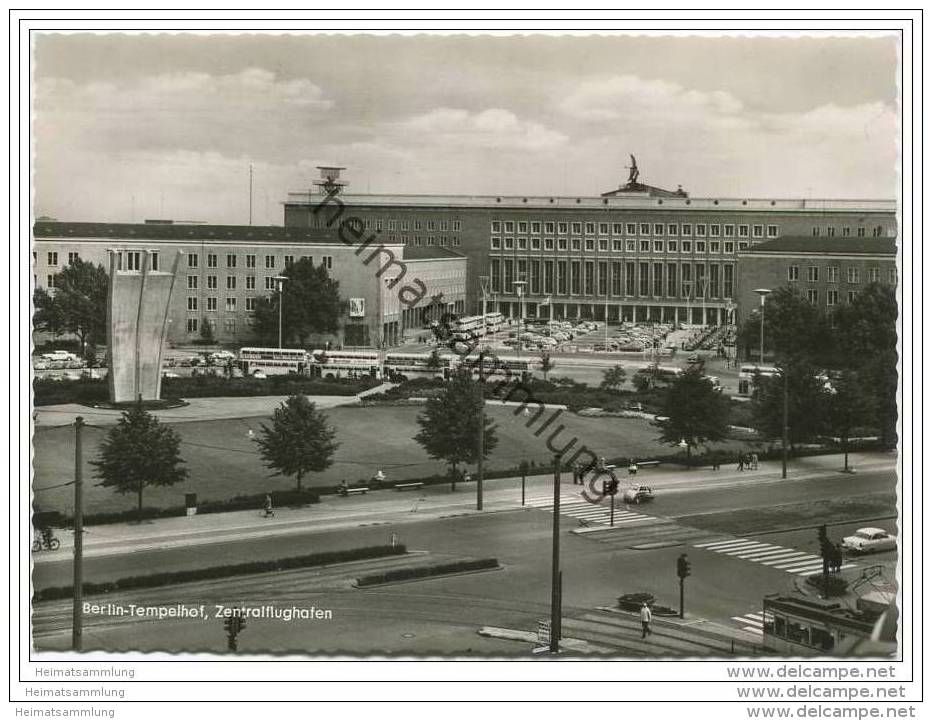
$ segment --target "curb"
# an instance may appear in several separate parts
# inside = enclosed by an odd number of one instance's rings
[[[378,583],[367,584],[363,586],[358,586],[358,579],[355,579],[351,585],[358,590],[365,590],[371,588],[379,588],[387,586],[399,585],[424,581],[440,578],[447,578],[459,576],[470,575],[492,571],[503,571],[505,567],[500,564],[492,567],[462,571],[458,571],[424,576],[408,579]]]

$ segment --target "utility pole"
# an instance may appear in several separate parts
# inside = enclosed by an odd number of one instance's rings
[[[787,474],[788,448],[788,369],[784,364],[783,373],[783,418],[782,457],[782,478],[786,480]]]
[[[562,574],[560,567],[559,542],[560,520],[560,455],[554,455],[554,492],[553,515],[552,578],[551,611],[550,653],[559,653],[559,644],[561,636]]]
[[[478,418],[479,418],[478,429],[478,450],[477,467],[476,498],[477,510],[483,510],[483,506],[484,440],[485,405],[484,392],[484,351],[480,345],[479,358],[479,388],[480,400]]]
[[[82,643],[83,619],[82,615],[83,595],[83,489],[82,428],[84,424],[82,416],[78,416],[75,420],[75,465],[74,498],[73,598],[72,651],[82,651]]]

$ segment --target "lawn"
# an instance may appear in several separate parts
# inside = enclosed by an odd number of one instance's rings
[[[146,489],[144,500],[146,506],[167,507],[183,505],[184,493],[197,492],[199,500],[219,500],[235,496],[293,488],[293,479],[270,476],[248,435],[249,429],[257,433],[264,418],[243,418],[174,424],[182,439],[182,453],[189,471],[189,480],[174,487]],[[446,470],[443,463],[430,460],[412,437],[419,429],[415,419],[422,408],[415,406],[378,406],[374,407],[339,407],[326,411],[342,444],[330,469],[305,479],[306,487],[335,485],[343,479],[352,482],[370,477],[381,467],[390,480],[429,476]],[[523,459],[543,464],[553,457],[545,442],[562,425],[566,426],[552,442],[559,449],[577,437],[576,449],[584,443],[597,454],[608,457],[631,455],[642,457],[673,450],[656,442],[657,430],[644,420],[585,418],[565,412],[537,438],[526,425],[534,416],[515,415],[512,408],[489,406],[489,415],[498,421],[499,442],[486,467],[491,470],[513,468]],[[34,438],[35,507],[41,510],[59,510],[71,516],[73,486],[48,488],[72,481],[74,457],[73,430],[69,427],[38,429]],[[119,511],[136,507],[134,496],[122,496],[95,484],[94,468],[86,463],[84,472],[86,512]],[[106,430],[88,427],[84,432],[85,462],[93,459]],[[533,429],[539,428],[550,415],[549,411]]]

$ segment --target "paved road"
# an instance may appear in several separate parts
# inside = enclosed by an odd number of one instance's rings
[[[552,515],[544,507],[521,510],[428,520],[397,526],[377,525],[226,542],[219,544],[88,559],[86,577],[90,581],[147,571],[292,555],[326,549],[385,543],[393,530],[408,547],[442,558],[461,555],[498,557],[503,570],[361,590],[312,582],[297,584],[278,575],[266,576],[259,590],[243,579],[228,579],[209,591],[180,587],[137,594],[143,603],[212,603],[217,601],[303,603],[334,610],[334,621],[312,625],[260,620],[246,649],[442,653],[527,653],[527,645],[477,638],[476,631],[481,625],[532,630],[548,612],[550,581]],[[758,610],[764,593],[793,591],[800,581],[797,573],[702,547],[731,539],[727,534],[681,528],[669,518],[652,517],[623,529],[580,534],[575,519],[564,516],[561,526],[565,615],[592,631],[584,617],[599,606],[611,606],[621,592],[653,592],[661,603],[674,606],[679,596],[674,563],[685,547],[676,545],[638,550],[631,548],[659,531],[684,542],[693,562],[694,575],[688,581],[687,607],[692,614],[740,628],[749,624],[739,619]],[[224,640],[216,627],[204,621],[162,621],[100,625],[88,637],[88,647],[193,650],[220,649]],[[774,489],[747,483],[727,490],[702,488],[674,493],[650,509],[653,514],[669,507],[689,508],[722,494],[736,509],[771,503]],[[812,531],[769,535],[760,540],[796,553],[811,553]],[[794,482],[795,493],[810,499],[832,497],[840,492],[833,477]],[[71,566],[65,561],[36,565],[36,586],[68,584]],[[889,472],[843,478],[864,492],[888,490],[892,478]],[[53,623],[36,643],[42,648],[63,648],[67,643],[67,626],[56,631]],[[832,529],[840,536],[854,526]],[[572,484],[563,490],[572,495]],[[892,566],[892,553],[885,561]]]

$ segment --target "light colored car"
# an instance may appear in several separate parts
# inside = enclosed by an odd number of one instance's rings
[[[872,553],[896,549],[897,538],[881,528],[867,527],[856,530],[854,535],[845,537],[842,542],[842,547],[849,552],[855,554]]]
[[[162,373],[162,377],[165,378],[179,378],[179,375],[173,372],[169,371],[163,371]]]
[[[648,486],[640,485],[636,485],[624,490],[623,497],[624,502],[638,504],[648,501],[653,500],[654,496],[652,489]]]
[[[267,379],[267,374],[260,370],[257,370],[252,373],[252,377],[258,379]]]

